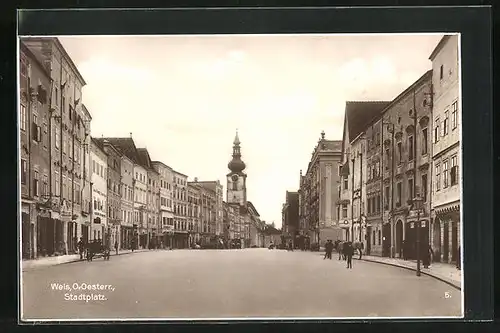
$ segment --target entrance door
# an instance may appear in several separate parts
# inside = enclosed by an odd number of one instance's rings
[[[455,264],[457,260],[458,246],[458,233],[457,222],[453,221],[452,224],[452,231],[451,248],[451,252],[452,262],[455,262]]]
[[[366,238],[366,254],[369,255],[370,255],[371,251],[371,242],[372,236],[371,238],[372,232],[372,227],[367,227]]]
[[[390,223],[386,223],[388,224],[383,225],[382,239],[383,246],[382,251],[382,256],[387,257],[391,256],[390,255],[391,239],[391,227]]]
[[[434,256],[434,261],[439,262],[441,261],[441,223],[438,217],[437,216],[434,220],[433,227],[433,250],[435,255]]]
[[[444,232],[443,239],[443,260],[445,263],[449,261],[450,257],[449,256],[449,224],[448,222],[444,222],[443,226],[443,234]]]
[[[35,231],[34,224],[31,224],[30,222],[30,259],[34,259],[35,257],[35,249],[34,245],[35,243]]]
[[[403,224],[401,220],[398,220],[396,224],[396,252],[398,253],[398,257],[401,258],[403,255],[403,247],[402,249],[403,241]]]

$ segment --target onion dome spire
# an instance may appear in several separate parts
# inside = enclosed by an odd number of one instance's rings
[[[232,155],[233,159],[229,162],[228,167],[232,172],[237,173],[238,173],[244,170],[246,166],[244,162],[241,159],[241,153],[240,146],[241,142],[240,142],[238,134],[238,130],[236,130],[236,134],[233,143],[233,153]]]

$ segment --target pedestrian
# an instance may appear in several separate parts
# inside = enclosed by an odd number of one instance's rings
[[[423,264],[424,268],[429,268],[431,262],[431,258],[434,254],[432,249],[430,245],[427,245],[423,247]]]
[[[80,260],[84,259],[83,258],[84,248],[85,243],[84,245],[83,237],[80,237],[80,239],[77,244],[77,245],[79,252],[80,256]]]
[[[289,242],[289,251],[292,251],[293,253],[293,244],[291,240]]]
[[[347,242],[349,243],[344,243],[343,250],[344,254],[346,255],[347,261],[347,267],[345,268],[352,269],[352,258],[354,254],[354,250],[353,246],[351,242]]]
[[[116,240],[114,245],[116,253],[117,256],[118,254],[118,241]]]
[[[459,245],[458,250],[456,264],[456,268],[459,270],[461,270],[461,251],[460,251],[461,249]]]
[[[409,247],[406,241],[404,239],[403,244],[403,260],[405,260],[405,262],[408,258]]]
[[[331,240],[328,240],[325,244],[325,254],[324,259],[328,258],[329,259],[331,260],[332,258],[333,244]]]

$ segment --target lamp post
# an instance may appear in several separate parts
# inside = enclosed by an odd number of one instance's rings
[[[423,208],[423,199],[419,196],[421,195],[417,195],[413,200],[412,204],[413,208],[413,209],[417,211],[417,216],[416,237],[417,238],[416,242],[417,262],[417,266],[416,275],[419,276],[421,275],[420,264],[421,257],[420,248],[420,215],[421,211]]]

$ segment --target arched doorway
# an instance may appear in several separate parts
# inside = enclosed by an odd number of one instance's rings
[[[403,222],[400,220],[398,220],[396,224],[396,253],[397,253],[399,258],[403,257],[402,256],[402,252],[403,232]]]
[[[391,237],[391,223],[387,223],[383,225],[382,238],[382,256],[386,257],[390,257]]]
[[[439,262],[441,261],[441,222],[440,220],[437,216],[435,219],[434,217],[433,230],[433,243],[434,261]]]

